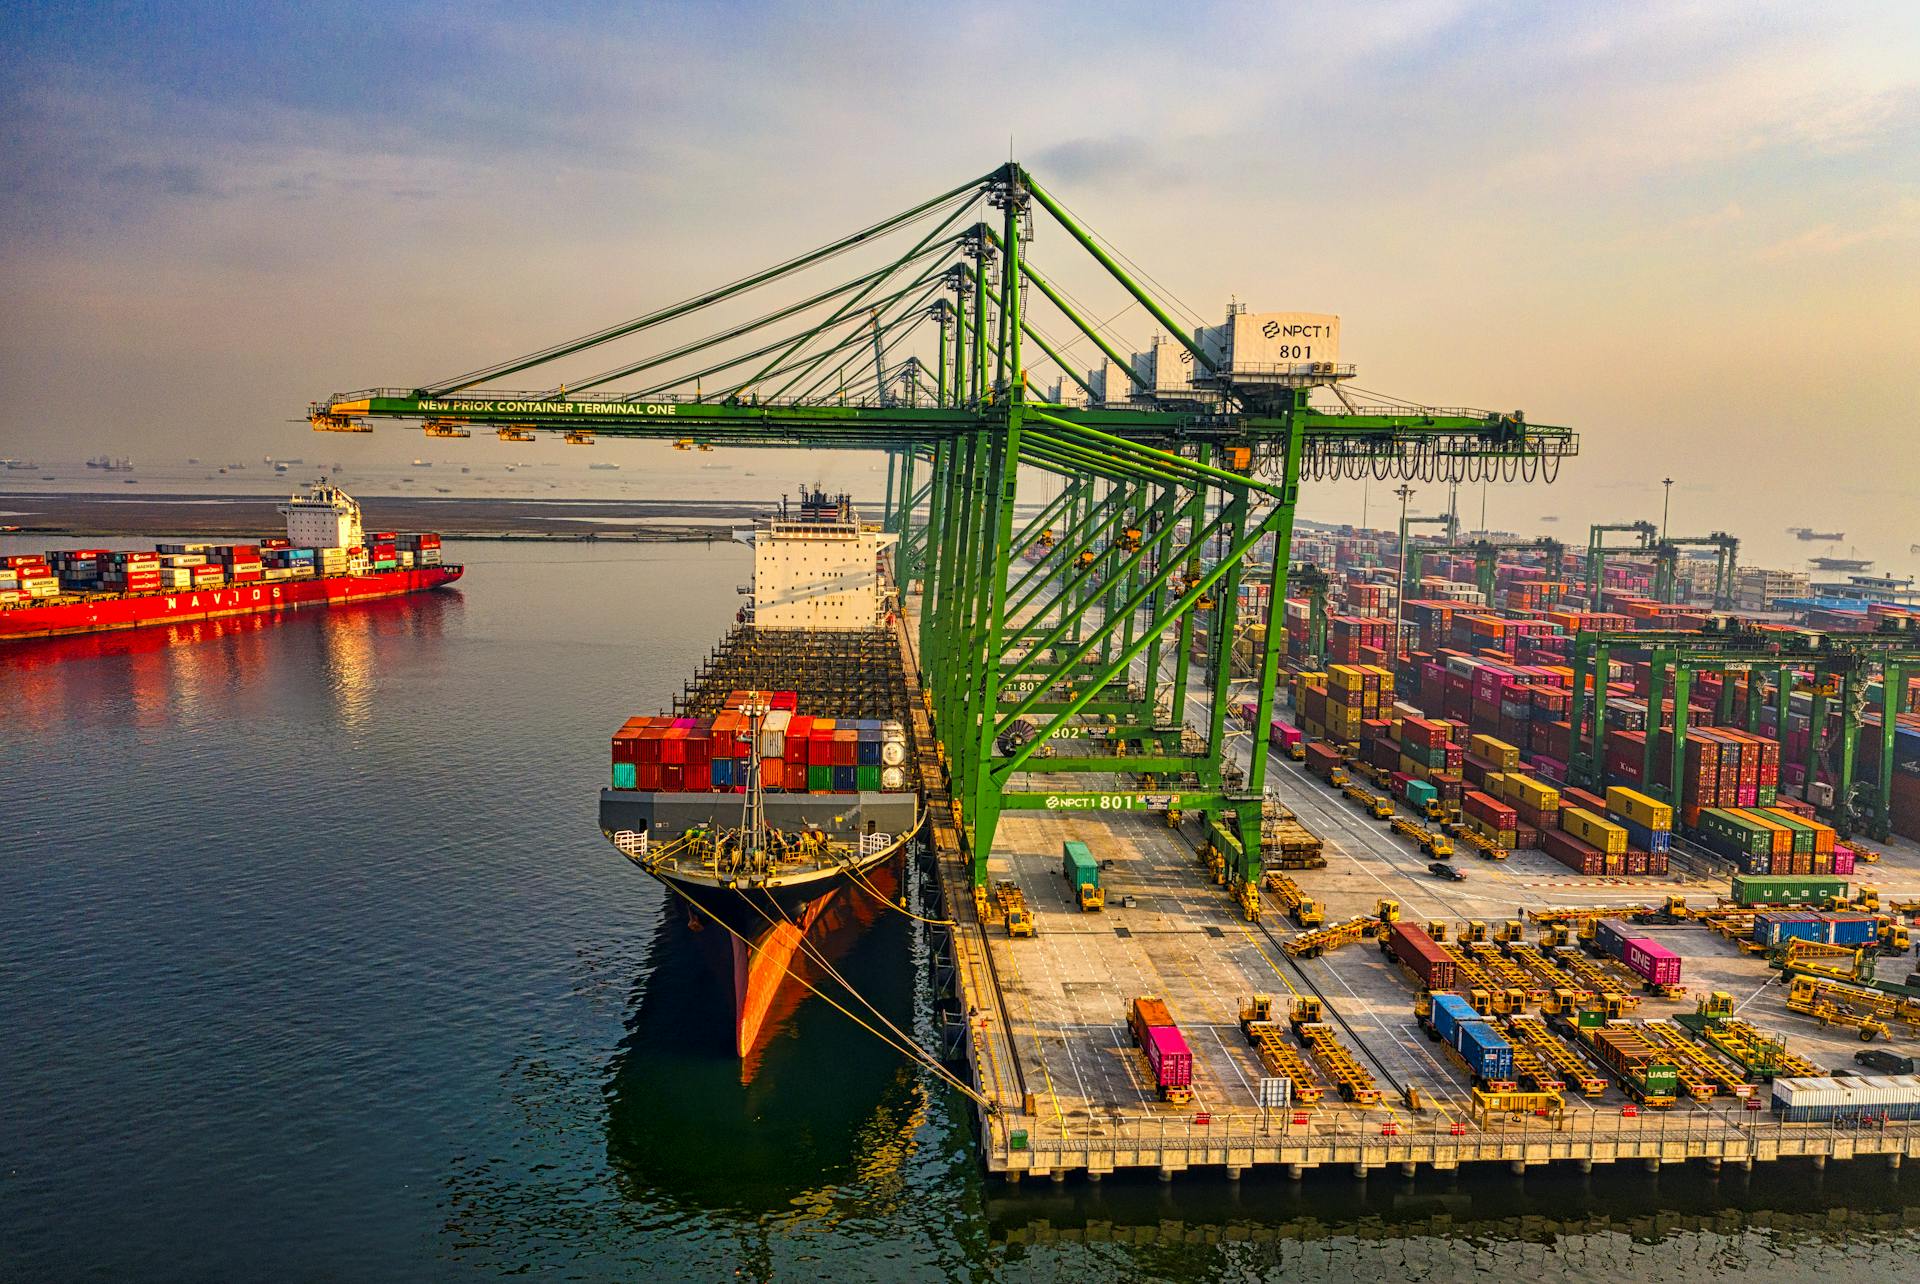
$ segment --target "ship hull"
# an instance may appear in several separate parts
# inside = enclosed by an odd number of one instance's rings
[[[802,981],[816,981],[825,973],[821,963],[844,952],[898,891],[897,854],[879,858],[858,872],[859,887],[851,876],[838,873],[797,882],[737,890],[657,872],[653,875],[680,895],[693,925],[726,936],[724,958],[730,963],[735,1051],[744,1060],[807,995]]]
[[[451,565],[381,571],[365,575],[277,581],[201,590],[174,590],[113,598],[96,596],[80,603],[26,604],[0,610],[0,642],[95,633],[168,625],[199,620],[337,606],[442,588],[457,581],[464,572],[461,566]]]

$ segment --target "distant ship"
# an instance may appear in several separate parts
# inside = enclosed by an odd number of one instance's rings
[[[133,465],[130,459],[126,457],[111,457],[104,454],[85,461],[87,467],[113,472],[132,471]]]
[[[1825,572],[1847,572],[1864,571],[1873,564],[1872,559],[1817,557],[1809,560],[1813,569]]]
[[[620,466],[616,463],[602,462],[597,462],[589,465],[590,470],[601,471],[613,471],[618,470]]]
[[[0,642],[182,623],[213,618],[334,606],[437,589],[460,579],[464,567],[443,563],[439,534],[364,533],[359,504],[324,481],[279,507],[287,522],[287,536],[244,545],[166,544],[152,550],[67,549],[0,557]]]
[[[0,466],[9,471],[25,471],[36,470],[41,466],[36,463],[15,459],[0,460]]]
[[[1799,540],[1807,542],[1838,542],[1844,538],[1844,532],[1819,532],[1807,527],[1788,528],[1788,533],[1796,535]]]

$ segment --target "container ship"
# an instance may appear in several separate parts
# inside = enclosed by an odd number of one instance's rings
[[[365,533],[358,502],[324,480],[279,508],[287,521],[287,535],[252,544],[172,543],[151,550],[69,549],[0,558],[0,642],[166,625],[205,619],[340,605],[440,588],[461,578],[463,567],[444,563],[439,534]]]
[[[922,814],[892,592],[881,561],[895,538],[863,525],[848,498],[813,491],[756,523],[750,606],[673,703],[672,712],[629,718],[611,737],[611,781],[600,797],[601,831],[624,856],[676,894],[694,927],[721,950],[723,971],[731,975],[735,1051],[745,1059],[772,1029],[770,1018],[794,1000],[795,975],[831,970],[830,960],[862,926],[890,908],[898,885],[898,859],[920,827]]]

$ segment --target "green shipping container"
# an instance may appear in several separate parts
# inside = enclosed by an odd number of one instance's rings
[[[1406,789],[1406,797],[1408,802],[1416,806],[1424,806],[1437,798],[1437,792],[1434,786],[1428,782],[1416,780],[1408,782]]]
[[[620,762],[612,764],[612,787],[616,789],[633,789],[637,788],[636,765],[632,763]]]
[[[1845,898],[1848,888],[1848,880],[1827,877],[1735,875],[1731,879],[1731,897],[1736,904],[1744,906],[1758,904],[1823,905],[1833,898]]]
[[[1772,849],[1772,831],[1763,825],[1723,809],[1702,809],[1699,819],[1699,828],[1711,837],[1720,841],[1708,845],[1755,855],[1769,854]]]
[[[829,765],[808,765],[808,791],[825,793],[833,791],[833,768]]]
[[[877,765],[870,765],[857,767],[857,786],[859,790],[872,792],[881,790],[881,767]]]
[[[1099,887],[1099,865],[1083,842],[1072,840],[1063,843],[1062,873],[1074,887],[1087,886]]]
[[[1793,830],[1792,852],[1796,854],[1811,854],[1815,847],[1815,830],[1810,826],[1789,813],[1769,811],[1766,817]]]

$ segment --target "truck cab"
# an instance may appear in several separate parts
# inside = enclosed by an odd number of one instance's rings
[[[1084,912],[1092,912],[1101,910],[1104,906],[1104,889],[1095,884],[1082,884],[1079,889],[1079,907]]]

